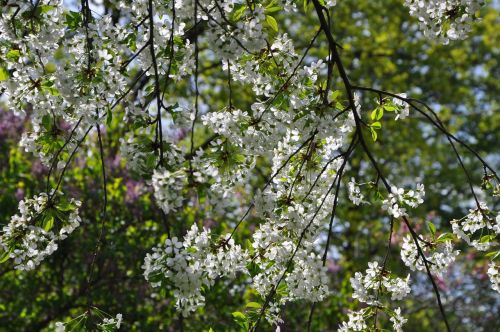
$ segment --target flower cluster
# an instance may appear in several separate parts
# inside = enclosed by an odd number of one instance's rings
[[[72,331],[85,325],[87,321],[91,315],[91,313],[96,316],[101,320],[92,323],[95,324],[94,330],[110,332],[117,331],[119,330],[122,324],[123,320],[123,315],[120,313],[116,314],[114,317],[95,307],[91,307],[89,310],[67,322],[56,322],[54,325],[54,332]]]
[[[348,321],[343,321],[339,327],[338,332],[368,331],[368,320],[374,316],[375,314],[372,308],[366,308],[356,311],[350,311],[348,314]],[[394,331],[397,332],[403,332],[402,326],[407,322],[407,319],[402,316],[401,311],[399,307],[394,310],[386,310],[390,318],[388,319],[392,322]]]
[[[485,251],[491,248],[496,242],[496,236],[500,234],[500,213],[494,221],[491,216],[491,212],[485,203],[480,203],[478,207],[470,210],[468,214],[461,219],[457,220],[451,220],[450,222],[452,226],[453,233],[466,242],[478,250]],[[492,234],[487,235],[487,232],[492,232]]]
[[[356,205],[365,204],[367,203],[364,198],[364,196],[361,192],[360,186],[356,183],[354,178],[350,178],[352,179],[348,182],[348,196],[351,202]]]
[[[358,311],[352,311],[348,313],[348,321],[346,322],[342,322],[338,330],[338,332],[363,331],[368,328],[367,324],[365,320],[365,316],[368,311],[368,309],[362,309]]]
[[[247,273],[246,265],[248,258],[248,253],[227,236],[220,239],[219,243],[212,243],[210,236],[210,230],[205,229],[200,232],[197,226],[193,225],[181,242],[175,237],[165,240],[164,244],[154,248],[152,252],[145,257],[143,268],[145,277],[153,287],[168,286],[172,288],[176,301],[176,308],[186,315],[204,304],[204,298],[202,291],[204,287],[211,287],[217,279],[222,277],[235,278],[238,272]]]
[[[500,267],[496,264],[493,261],[489,266],[487,273],[490,279],[492,285],[492,289],[500,293]]]
[[[391,192],[388,196],[382,203],[382,208],[395,218],[398,218],[407,215],[406,207],[415,208],[423,203],[423,198],[425,195],[424,184],[417,184],[417,190],[410,190],[406,192],[404,189],[393,186],[391,188]]]
[[[127,84],[126,77],[120,72],[122,60],[120,40],[125,30],[113,26],[111,16],[106,16],[84,28],[81,13],[68,14],[64,7],[62,0],[54,1],[41,0],[34,5],[27,2],[16,3],[11,7],[16,9],[15,16],[7,12],[0,15],[0,25],[2,32],[0,39],[0,53],[8,55],[3,59],[10,78],[5,81],[0,81],[0,85],[9,107],[18,113],[24,114],[25,105],[29,104],[32,108],[30,119],[32,124],[30,132],[24,132],[20,144],[27,151],[37,154],[45,165],[53,165],[55,156],[60,161],[77,147],[78,143],[86,134],[89,127],[101,122],[104,114],[103,110],[109,108],[110,101],[117,100],[125,90]],[[87,45],[87,40],[92,40],[92,45]],[[64,146],[63,152],[57,152]],[[10,17],[16,17],[13,22]]]
[[[410,277],[409,275],[404,279],[397,277],[393,275],[383,267],[379,266],[378,261],[368,262],[368,267],[364,274],[360,272],[356,272],[354,277],[350,278],[351,285],[353,289],[353,298],[368,305],[368,307],[357,311],[352,311],[348,313],[348,321],[343,321],[339,327],[339,332],[354,331],[364,331],[368,328],[367,320],[377,315],[377,310],[382,310],[389,315],[395,331],[401,331],[401,326],[407,321],[401,314],[401,308],[393,310],[389,307],[384,306],[382,302],[383,295],[390,296],[390,300],[402,300],[412,291],[409,285]]]
[[[402,326],[407,322],[407,319],[402,316],[401,311],[401,307],[400,309],[399,307],[394,310],[393,314],[391,314],[390,320],[393,324],[393,327],[396,332],[403,332]]]
[[[426,261],[430,271],[435,274],[440,276],[445,273],[450,264],[454,262],[459,253],[459,250],[453,250],[452,242],[448,240],[442,242],[432,243],[426,241],[421,238],[417,238],[421,252],[419,250],[414,240],[410,234],[408,234],[403,239],[403,243],[401,247],[401,258],[405,265],[409,267],[411,270],[426,271],[425,263]]]
[[[395,111],[397,115],[396,114],[395,120],[402,119],[404,119],[408,117],[410,113],[410,105],[405,101],[399,98],[394,98],[393,97],[392,102],[396,107]],[[408,98],[406,97],[408,96],[404,93],[400,93],[402,94],[398,94],[398,96],[404,99]]]
[[[169,171],[164,169],[162,170],[155,170],[152,177],[152,184],[154,191],[154,196],[158,204],[166,214],[173,212],[182,205],[183,201],[182,189],[183,189],[187,180],[185,172],[181,170],[172,173]]]
[[[387,273],[383,273],[382,267],[376,261],[368,263],[368,268],[364,275],[360,272],[356,272],[354,277],[350,279],[351,285],[353,289],[353,295],[352,297],[370,305],[379,305],[379,293],[384,292],[390,294],[392,300],[400,300],[406,297],[411,291],[409,284],[410,275],[409,275],[404,279],[392,276]]]
[[[423,32],[426,37],[437,41],[446,44],[451,40],[457,40],[464,39],[471,30],[471,23],[477,19],[475,14],[485,2],[481,0],[405,0],[405,6],[409,8],[411,15],[416,17]]]
[[[30,199],[25,199],[19,203],[19,214],[14,215],[6,226],[4,226],[0,235],[0,246],[2,260],[13,259],[16,269],[23,270],[32,270],[43,260],[57,250],[59,241],[63,240],[79,226],[81,221],[78,212],[81,203],[73,199],[68,200],[59,193],[49,195],[45,193],[41,194]]]
[[[450,220],[453,232],[459,238],[463,240],[469,245],[480,251],[487,251],[499,244],[498,243],[498,235],[500,235],[500,212],[493,220],[493,213],[484,202],[479,202],[478,206],[474,209],[470,209],[468,214],[459,220]],[[498,272],[498,266],[492,261],[487,272],[492,284],[492,288],[498,292],[500,292],[499,282],[500,278]],[[493,260],[500,255],[500,251],[493,251],[487,254],[489,256],[493,256]]]
[[[123,320],[121,312],[114,317],[108,318],[103,318],[103,321],[97,326],[104,330],[108,331],[110,327],[114,330],[116,327],[116,330],[120,329]]]

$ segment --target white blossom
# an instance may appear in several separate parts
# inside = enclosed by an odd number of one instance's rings
[[[451,40],[455,40],[464,39],[471,30],[471,23],[478,18],[474,15],[480,8],[484,4],[484,0],[405,0],[405,6],[409,8],[410,14],[418,19],[420,27],[427,38],[446,44]]]
[[[407,321],[408,320],[401,315],[401,310],[399,307],[395,309],[393,315],[391,315],[390,320],[393,324],[393,327],[396,332],[401,332],[403,331],[402,327]]]
[[[348,313],[348,321],[346,322],[342,322],[338,330],[338,332],[362,331],[364,331],[368,327],[366,322],[364,316],[366,312],[366,309],[362,309],[358,311],[352,311]]]
[[[419,239],[418,240],[419,245],[423,253],[420,253],[411,235],[409,234],[403,238],[403,243],[401,247],[401,258],[405,265],[409,267],[411,270],[426,271],[424,260],[421,255],[424,255],[430,271],[439,276],[445,273],[450,264],[454,262],[459,253],[459,250],[454,250],[451,241],[446,241],[443,243],[437,243],[435,248],[428,248],[428,244]]]
[[[211,240],[209,230],[199,231],[195,223],[184,237],[182,242],[175,237],[165,240],[164,244],[153,248],[152,252],[146,255],[143,266],[145,279],[149,281],[152,287],[167,286],[172,287],[176,302],[176,308],[186,315],[204,304],[205,299],[202,293],[202,286],[211,287],[217,278],[225,277],[231,279],[235,277],[238,272],[247,273],[246,265],[248,258],[248,253],[227,236],[222,238],[220,243],[216,246]]]
[[[365,203],[366,205],[366,201],[364,200],[364,196],[361,192],[361,190],[358,184],[356,183],[354,178],[350,178],[352,179],[348,182],[348,192],[349,198],[353,204],[358,205]]]
[[[496,264],[493,262],[491,262],[487,271],[487,273],[490,279],[492,285],[492,289],[500,293],[500,267]]]
[[[423,203],[423,198],[425,194],[424,185],[422,184],[417,184],[417,190],[412,190],[406,191],[402,188],[398,188],[394,186],[391,187],[391,191],[386,199],[383,200],[382,204],[382,208],[395,218],[398,218],[403,216],[407,216],[407,212],[406,207],[415,208]]]
[[[48,196],[45,192],[32,198],[20,201],[19,206],[19,214],[12,216],[10,222],[4,226],[0,235],[0,249],[8,254],[13,261],[16,269],[29,271],[33,269],[37,266],[48,256],[57,250],[59,241],[63,240],[77,228],[81,222],[78,212],[81,202],[72,199],[68,201],[63,200],[59,193]],[[68,216],[64,220],[57,217],[57,214],[65,214]]]

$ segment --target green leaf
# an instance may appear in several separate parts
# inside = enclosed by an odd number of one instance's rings
[[[243,163],[244,161],[245,163],[246,158],[245,156],[241,154],[238,154],[234,156],[234,161],[239,164]]]
[[[283,296],[287,295],[288,291],[288,288],[286,284],[281,282],[276,290],[276,294],[280,295],[278,296]]]
[[[247,7],[248,6],[244,5],[233,12],[232,18],[234,21],[238,21],[242,16],[247,8]]]
[[[108,110],[107,113],[106,123],[109,127],[111,125],[113,117],[112,111],[110,110]]]
[[[498,251],[494,251],[490,252],[485,255],[487,257],[493,257],[490,259],[494,260],[499,257],[500,257],[500,250]]]
[[[272,6],[274,7],[270,7],[265,9],[265,13],[268,14],[281,11],[282,9],[281,7],[277,6]]]
[[[374,123],[370,124],[370,128],[371,127],[374,129],[381,129],[382,126],[380,122],[378,121],[376,122],[372,122]]]
[[[52,126],[52,120],[50,115],[47,114],[42,117],[42,124],[43,128],[47,131],[50,131]]]
[[[234,320],[238,325],[246,330],[248,330],[249,324],[248,325],[248,320],[245,314],[241,312],[233,312],[232,315],[234,319]]]
[[[398,109],[399,109],[399,107],[391,103],[387,103],[383,105],[383,109],[386,111],[390,112],[395,111]]]
[[[307,13],[309,9],[310,0],[304,0],[303,3],[303,8],[305,13]]]
[[[10,254],[11,250],[5,251],[2,250],[2,251],[0,255],[0,264],[5,262],[10,258]]]
[[[434,237],[436,233],[436,229],[435,225],[431,222],[427,222],[427,225],[433,237]]]
[[[273,30],[277,32],[278,30],[278,26],[277,21],[274,19],[275,18],[269,15],[266,15],[266,21]]]
[[[246,304],[246,307],[249,308],[258,309],[262,307],[261,304],[260,304],[256,302],[250,302]]]
[[[373,141],[375,142],[377,139],[378,135],[377,133],[373,127],[370,127],[370,131],[372,136]]]
[[[13,49],[6,53],[6,58],[12,61],[17,62],[21,55],[20,50],[17,50]]]
[[[41,13],[45,13],[50,11],[56,8],[55,6],[51,5],[43,5],[39,6]]]
[[[53,214],[52,213],[48,213],[44,216],[43,221],[42,228],[46,231],[50,231],[52,228],[54,224],[55,219]]]
[[[239,319],[246,320],[246,315],[244,313],[236,311],[237,312],[233,312],[232,315],[235,319]]]
[[[75,205],[66,200],[64,201],[62,201],[56,205],[56,209],[62,212],[66,212],[71,211],[75,209]]]
[[[494,235],[485,235],[480,238],[480,243],[484,243],[493,242],[496,238],[496,236]]]
[[[383,107],[378,106],[375,110],[372,111],[371,115],[371,119],[374,120],[379,120],[383,117],[384,111]]]
[[[331,103],[336,102],[338,98],[341,94],[342,93],[338,90],[330,90],[328,94],[328,102]],[[326,85],[326,80],[325,83]]]
[[[198,250],[194,247],[189,247],[185,250],[189,253],[196,253]]]
[[[79,26],[81,21],[81,17],[79,12],[75,12],[71,11],[70,12],[66,14],[66,22],[65,22],[67,26],[70,30],[76,30]]]
[[[440,235],[439,236],[436,241],[438,242],[442,242],[451,241],[455,239],[454,235],[450,233],[444,233]]]
[[[5,68],[1,67],[0,68],[0,81],[4,81],[8,79],[9,79],[9,74],[7,70]]]
[[[47,81],[43,83],[41,87],[42,91],[48,92],[51,95],[56,96],[60,96],[60,94],[58,90],[54,87],[53,88],[53,83],[49,81]]]

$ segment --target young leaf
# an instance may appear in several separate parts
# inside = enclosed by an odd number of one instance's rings
[[[390,112],[395,111],[400,108],[399,107],[391,103],[388,103],[384,104],[383,108],[384,110]]]
[[[53,214],[51,213],[47,213],[44,217],[42,226],[45,231],[50,231],[52,228],[54,224],[55,219]]]
[[[439,236],[436,241],[439,242],[443,242],[450,241],[454,240],[454,238],[453,234],[449,233],[444,233],[440,235]]]
[[[268,14],[276,12],[279,12],[282,8],[278,6],[273,6],[265,9],[265,13]]]
[[[7,70],[5,69],[6,68],[0,67],[0,81],[4,81],[8,79],[9,78],[9,74]]]
[[[485,235],[480,238],[480,243],[486,243],[494,241],[496,237],[495,235]]]
[[[260,304],[256,302],[250,302],[246,304],[246,307],[249,308],[257,309],[261,308],[261,304]]]
[[[278,30],[278,26],[277,21],[274,19],[275,18],[269,15],[266,15],[266,21],[270,26],[273,30],[277,32]]]
[[[232,315],[233,317],[235,322],[241,327],[247,330],[249,325],[248,322],[248,320],[245,314],[241,312],[233,312]]]
[[[5,262],[6,261],[10,258],[10,250],[6,251],[4,251],[2,250],[0,254],[0,264]]]
[[[379,120],[383,117],[384,111],[383,107],[382,107],[378,106],[380,107],[374,108],[376,109],[372,111],[371,115],[371,119],[374,120]]]
[[[244,5],[233,12],[232,18],[234,21],[238,21],[242,16],[247,8],[247,7],[248,6]]]
[[[487,257],[493,257],[490,259],[494,260],[499,257],[500,257],[500,250],[498,251],[494,251],[490,252],[485,255]],[[0,262],[1,264],[1,260]]]
[[[432,237],[435,237],[436,232],[436,228],[434,224],[430,222],[427,222],[427,225],[431,233]]]
[[[6,53],[6,58],[12,61],[13,61],[17,62],[21,55],[20,51],[18,50],[13,49]]]
[[[374,142],[376,141],[378,136],[377,133],[373,127],[370,127],[370,131],[372,136],[372,138]]]

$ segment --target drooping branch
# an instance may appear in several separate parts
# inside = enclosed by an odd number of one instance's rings
[[[356,103],[354,99],[354,95],[352,86],[343,65],[341,58],[337,49],[337,44],[330,30],[330,27],[326,20],[323,11],[326,9],[320,4],[318,0],[312,0],[323,31],[328,41],[329,48],[331,52],[344,86],[354,118],[356,125],[356,129],[362,147],[369,159],[377,174],[382,181],[386,189],[390,194],[391,188],[380,169],[376,161],[367,145],[363,136],[361,120],[356,108]],[[448,332],[451,331],[445,311],[441,300],[441,296],[430,270],[428,262],[420,246],[417,234],[416,233],[406,217],[403,217],[404,222],[408,227],[419,254],[422,258],[430,281],[431,281],[436,297],[440,312]]]

